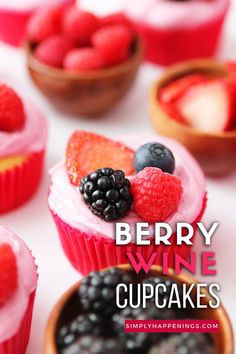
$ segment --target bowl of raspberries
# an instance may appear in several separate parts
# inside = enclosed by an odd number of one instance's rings
[[[33,81],[40,90],[50,101],[55,103],[62,110],[80,115],[99,115],[113,107],[125,94],[133,83],[142,60],[142,44],[129,21],[122,12],[103,17],[98,17],[91,13],[70,5],[66,7],[54,6],[41,9],[32,16],[27,29],[26,44],[27,62],[28,70]]]
[[[183,354],[233,354],[233,337],[231,325],[227,315],[221,305],[217,309],[207,308],[194,310],[187,306],[181,309],[174,304],[170,307],[158,308],[151,296],[147,301],[145,307],[141,306],[137,307],[137,303],[140,299],[140,287],[157,288],[159,300],[166,303],[171,298],[172,288],[177,286],[180,296],[182,289],[187,284],[188,289],[197,282],[185,274],[176,275],[170,270],[168,276],[163,277],[161,268],[154,265],[148,275],[141,271],[138,276],[129,265],[110,268],[97,272],[93,272],[70,288],[62,297],[53,309],[47,325],[45,336],[45,354]],[[154,333],[142,331],[137,333],[124,331],[125,320],[188,320],[197,319],[218,320],[220,324],[220,331],[214,334],[193,332],[187,333]],[[129,300],[125,307],[121,308],[117,304],[117,287],[121,285],[130,289]],[[122,291],[119,287],[119,304],[124,304],[128,296],[126,291]],[[210,302],[211,297],[207,293],[205,304]],[[192,295],[191,299],[195,304],[197,295]],[[144,302],[141,295],[141,302]]]

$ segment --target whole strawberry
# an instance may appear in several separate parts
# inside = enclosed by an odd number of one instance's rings
[[[75,72],[78,71],[85,71],[96,70],[100,69],[104,67],[104,60],[100,52],[93,48],[77,48],[79,49],[74,49],[67,54],[64,60],[64,61],[63,65],[66,70]]]
[[[130,53],[131,47],[133,40],[133,35],[131,30],[125,26],[121,25],[117,25],[113,26],[106,26],[96,31],[92,37],[92,45],[100,51],[104,58],[106,62],[107,66],[111,66],[120,64],[126,60],[130,57]]]
[[[23,104],[19,96],[15,92],[15,91],[6,85],[2,84],[0,87],[0,131],[9,132],[13,132],[22,129],[25,121],[25,116]]]
[[[27,38],[33,42],[38,43],[46,39],[59,33],[61,29],[61,19],[63,12],[62,7],[56,6],[52,6],[54,7],[41,8],[34,13],[29,22],[27,28]]]
[[[46,64],[54,67],[61,68],[66,54],[74,48],[74,44],[72,40],[66,36],[62,35],[58,35],[51,37],[41,42],[36,49],[34,54],[37,59]]]
[[[134,202],[133,206],[135,211],[142,220],[151,223],[165,221],[177,208],[180,202],[183,192],[180,179],[176,176],[161,171],[159,168],[147,167],[137,174],[132,183],[132,193]]]
[[[14,254],[9,244],[0,244],[0,307],[6,303],[14,293],[17,287],[17,268],[16,259]]]
[[[66,13],[64,17],[63,24],[63,32],[75,40],[76,40],[79,45],[84,46],[89,45],[92,34],[98,29],[100,23],[96,16],[88,12],[80,11],[73,7],[71,7]]]

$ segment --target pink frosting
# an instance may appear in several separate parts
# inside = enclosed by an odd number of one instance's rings
[[[142,22],[155,27],[167,28],[190,27],[202,24],[223,15],[229,6],[229,0],[190,0],[186,1],[158,0],[136,0],[134,6],[130,6],[130,3],[125,9],[126,14],[135,21]]]
[[[153,135],[155,136],[137,137],[128,136],[118,140],[135,150],[144,143],[151,142],[159,142],[167,146],[174,154],[176,162],[176,166],[174,174],[181,179],[183,188],[183,196],[177,210],[166,220],[171,226],[174,231],[176,228],[176,223],[184,221],[191,223],[195,220],[201,211],[206,188],[204,176],[198,164],[185,148],[175,141],[161,136]],[[100,234],[106,237],[115,239],[114,223],[108,223],[95,216],[88,208],[83,201],[79,192],[78,188],[72,185],[69,181],[64,161],[60,163],[50,170],[52,181],[49,196],[49,208],[65,222],[71,226],[80,230]],[[133,241],[135,239],[134,230],[135,224],[142,221],[132,210],[128,216],[118,221],[125,222],[130,224],[132,228]],[[149,227],[152,229],[152,225]]]
[[[47,134],[47,126],[46,121],[43,115],[39,109],[30,101],[24,100],[24,105],[26,120],[22,130],[10,133],[0,131],[0,157],[4,157],[19,154],[28,154],[44,150],[46,142]]]
[[[12,0],[0,0],[0,8],[12,9],[13,10],[20,11],[24,11],[31,10],[37,7],[42,6],[48,6],[49,2],[48,0],[16,0],[18,1]],[[50,5],[52,5],[64,2],[63,0],[50,0]]]
[[[12,337],[18,330],[27,308],[28,303],[30,294],[36,289],[37,283],[37,277],[36,266],[33,258],[30,251],[22,240],[18,237],[11,231],[0,225],[0,244],[5,243],[10,245],[15,255],[17,261],[18,277],[18,286],[16,291],[7,303],[0,307],[0,343]]]

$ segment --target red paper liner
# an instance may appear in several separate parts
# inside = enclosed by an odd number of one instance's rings
[[[20,10],[3,8],[2,9],[0,5],[0,39],[9,44],[13,46],[19,46],[22,44],[25,37],[26,27],[29,20],[31,16],[37,7],[32,9]],[[74,3],[74,0],[62,0],[57,2],[61,3],[70,4]]]
[[[34,302],[36,290],[31,293],[29,300],[28,306],[25,313],[24,317],[21,323],[18,331],[13,337],[2,343],[0,343],[0,354],[24,354],[26,350],[28,344],[30,333],[32,318]],[[12,320],[14,321],[14,317]]]
[[[221,15],[221,16],[193,28],[169,29],[154,28],[143,23],[133,23],[137,31],[143,39],[145,46],[145,57],[147,61],[164,66],[170,65],[176,62],[197,58],[204,58],[213,56],[217,48],[222,27],[227,11],[227,7]]]
[[[147,260],[153,252],[158,252],[158,257],[155,263],[161,265],[162,255],[165,251],[169,253],[169,267],[173,269],[174,255],[176,252],[185,259],[188,259],[192,246],[186,245],[184,244],[180,246],[174,244],[176,233],[172,234],[172,245],[170,246],[162,245],[158,246],[154,244],[153,238],[150,246],[139,246],[133,243],[131,245],[123,246],[117,246],[114,240],[89,232],[83,232],[70,226],[70,225],[66,223],[57,215],[51,211],[53,217],[58,230],[59,235],[62,246],[66,255],[76,270],[78,270],[81,274],[86,275],[92,271],[96,271],[108,267],[129,263],[126,253],[131,251],[134,255],[137,252],[141,252],[145,260]],[[204,197],[202,209],[199,215],[192,225],[196,232],[196,223],[200,221],[206,208],[207,200],[207,196]]]
[[[26,161],[19,166],[14,167],[0,173],[0,213],[3,213],[13,209],[19,206],[26,201],[33,195],[37,188],[41,179],[42,172],[43,168],[44,156],[44,151],[39,152],[31,154],[26,160]]]

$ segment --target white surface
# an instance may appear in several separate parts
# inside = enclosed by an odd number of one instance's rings
[[[110,136],[129,132],[146,133],[152,132],[152,128],[149,123],[146,107],[146,101],[148,89],[154,78],[160,74],[161,70],[149,65],[143,66],[136,83],[125,99],[112,113],[94,121],[66,116],[54,110],[31,83],[26,72],[23,53],[19,50],[0,44],[0,72],[10,79],[21,85],[25,93],[33,97],[45,112],[49,123],[49,138],[47,156],[47,164],[44,174],[43,182],[37,195],[28,203],[20,209],[0,217],[0,223],[9,227],[25,240],[35,255],[39,268],[39,282],[30,343],[26,354],[43,354],[43,334],[47,318],[53,306],[63,292],[78,279],[78,275],[73,269],[65,257],[59,243],[56,230],[47,208],[47,194],[49,183],[47,169],[60,160],[64,153],[64,149],[69,136],[77,128],[90,130]],[[235,334],[236,333],[235,278],[236,259],[235,255],[236,243],[235,233],[236,227],[236,219],[235,215],[236,205],[235,195],[236,187],[236,173],[226,178],[208,180],[209,203],[204,219],[205,222],[219,221],[221,225],[219,230],[215,236],[211,250],[216,251],[218,275],[213,281],[218,281],[222,287],[222,301],[229,313],[233,321]],[[224,35],[224,43],[218,56],[225,58],[236,59],[235,45],[236,39],[235,19],[236,15],[236,4],[234,0]],[[90,0],[90,5],[101,9],[100,1]],[[200,239],[195,249],[199,253],[202,247]],[[115,6],[119,3],[113,0]],[[107,1],[103,0],[103,5]],[[108,4],[112,0],[107,0]]]

